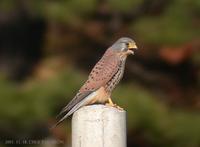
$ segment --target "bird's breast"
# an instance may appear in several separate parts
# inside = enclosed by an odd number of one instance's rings
[[[108,93],[111,93],[118,83],[119,83],[123,76],[125,65],[125,60],[121,61],[120,63],[117,71],[108,83],[107,83],[105,88]]]

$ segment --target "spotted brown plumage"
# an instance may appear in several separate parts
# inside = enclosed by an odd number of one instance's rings
[[[100,103],[105,104],[107,101],[110,106],[116,106],[111,100],[111,94],[113,90],[119,82],[123,76],[125,65],[126,59],[129,54],[134,54],[133,49],[137,49],[137,47],[135,43],[131,38],[123,37],[118,40],[110,47],[107,50],[102,57],[94,67],[89,75],[88,79],[80,89],[76,96],[71,100],[67,106],[63,108],[59,115],[60,115],[64,116],[54,125],[56,126],[60,123],[66,118],[72,114],[81,107],[87,105],[93,104],[96,103]]]

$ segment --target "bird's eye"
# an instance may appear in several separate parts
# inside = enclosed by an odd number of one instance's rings
[[[126,51],[128,50],[128,47],[129,43],[125,42],[123,46],[123,49],[121,50]]]

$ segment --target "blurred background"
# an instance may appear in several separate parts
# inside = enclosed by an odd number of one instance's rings
[[[200,141],[200,0],[91,0],[62,0],[58,1],[52,0],[0,0],[0,7],[0,146],[4,147],[19,144],[23,146],[31,145],[36,146],[65,146],[70,147],[71,139],[71,118],[67,120],[51,132],[49,128],[56,122],[56,116],[62,108],[70,101],[87,78],[89,72],[105,51],[115,40],[123,36],[128,36],[135,40],[139,49],[134,55],[128,58],[125,75],[121,83],[114,92],[113,96],[115,102],[127,111],[128,139],[128,147],[200,147]]]

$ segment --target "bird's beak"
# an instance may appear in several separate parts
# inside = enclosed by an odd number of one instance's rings
[[[135,43],[129,43],[128,46],[128,54],[133,54],[134,56],[134,49],[138,49]]]

